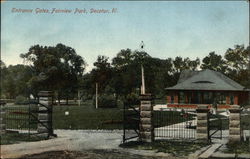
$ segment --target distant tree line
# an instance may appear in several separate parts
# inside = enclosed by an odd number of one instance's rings
[[[28,97],[32,94],[35,98],[39,90],[51,90],[55,92],[58,99],[72,99],[76,96],[78,89],[83,90],[84,99],[91,99],[95,94],[95,87],[97,82],[99,87],[99,92],[101,95],[114,96],[116,100],[123,98],[131,99],[136,98],[140,92],[141,80],[141,65],[143,65],[145,73],[146,92],[151,93],[159,97],[165,97],[165,92],[164,88],[172,86],[177,83],[181,71],[187,69],[192,70],[209,69],[221,72],[246,87],[250,89],[250,74],[249,70],[250,52],[250,48],[243,45],[237,45],[233,48],[228,48],[223,56],[219,55],[214,52],[210,52],[207,56],[202,59],[197,58],[193,60],[187,57],[186,58],[178,56],[174,58],[161,59],[150,56],[147,52],[128,49],[123,49],[117,53],[117,55],[110,60],[108,56],[99,55],[94,63],[94,68],[89,72],[84,74],[85,69],[87,64],[81,56],[77,54],[73,48],[58,43],[55,47],[37,45],[30,47],[27,53],[20,54],[20,57],[24,59],[25,64],[10,65],[7,67],[1,60],[1,98],[8,98],[13,99],[20,95]]]

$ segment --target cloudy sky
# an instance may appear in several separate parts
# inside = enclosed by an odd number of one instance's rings
[[[43,2],[36,1],[10,2],[6,1],[1,3],[1,58],[7,65],[21,63],[23,62],[19,55],[28,51],[29,47],[37,44],[49,46],[54,46],[58,43],[62,43],[75,49],[77,53],[81,55],[89,65],[87,70],[93,68],[92,64],[96,59],[98,55],[105,55],[111,58],[115,56],[121,49],[129,48],[133,50],[138,49],[141,41],[143,40],[145,44],[145,49],[151,56],[165,59],[165,58],[178,56],[189,57],[193,59],[197,57],[202,58],[212,51],[222,55],[228,48],[232,48],[236,44],[241,44],[248,45],[249,41],[249,4],[245,1],[223,1],[219,2],[205,1],[160,1],[156,2],[150,1],[140,1],[136,2],[128,1],[122,1],[118,2],[112,1],[105,2],[95,1],[79,1],[69,2],[65,1]],[[71,13],[52,13],[53,7],[57,10],[71,10]],[[109,10],[110,13],[90,13],[91,9],[100,10]],[[84,10],[88,13],[74,13],[76,8]],[[32,10],[32,13],[21,13],[20,10]],[[49,13],[36,13],[44,9]],[[113,7],[115,12],[112,12]]]

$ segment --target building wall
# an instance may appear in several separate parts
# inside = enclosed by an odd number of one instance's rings
[[[239,103],[239,105],[244,105],[248,103],[248,100],[250,100],[248,96],[248,94],[249,92],[241,92],[241,93],[239,93],[238,103]],[[249,102],[250,102],[250,101]]]
[[[217,104],[217,107],[223,109],[231,108],[230,107],[230,105],[240,105],[246,103],[248,99],[248,92],[223,92],[226,94],[225,99],[225,104]],[[168,107],[172,107],[187,108],[196,108],[198,104],[190,103],[188,103],[188,96],[185,96],[185,102],[183,103],[179,103],[179,92],[177,91],[173,92],[170,92],[168,96],[167,97],[167,101]],[[198,103],[201,104],[205,104],[210,107],[212,107],[213,104],[203,103]],[[171,102],[171,96],[174,96],[174,102]],[[190,96],[192,95],[194,94],[190,94]]]

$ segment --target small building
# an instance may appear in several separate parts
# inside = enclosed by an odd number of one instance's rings
[[[195,109],[200,104],[204,105],[205,104],[210,107],[213,105],[218,107],[216,108],[230,108],[231,105],[243,105],[247,103],[249,90],[221,73],[207,69],[200,71],[196,71],[186,70],[181,73],[178,83],[174,86],[166,88],[167,92],[167,103],[168,107],[183,108],[191,108]]]

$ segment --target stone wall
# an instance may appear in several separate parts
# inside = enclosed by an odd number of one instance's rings
[[[140,95],[140,124],[139,128],[140,136],[139,135],[140,141],[147,142],[152,142],[154,139],[154,133],[153,120],[152,122],[153,116],[153,110],[152,101],[152,97],[150,94]]]

